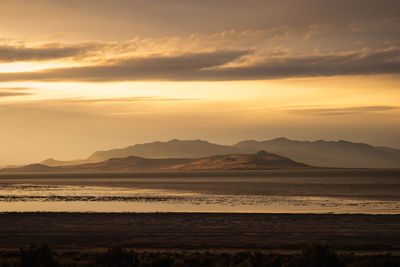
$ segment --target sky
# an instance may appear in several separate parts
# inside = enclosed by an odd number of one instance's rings
[[[138,143],[179,139],[204,139],[214,143],[231,144],[245,139],[265,140],[283,136],[298,140],[344,140],[400,148],[400,2],[396,0],[301,0],[232,0],[228,1],[160,0],[67,0],[0,0],[0,166],[38,162],[48,158],[63,160],[85,158],[94,151],[122,147]]]

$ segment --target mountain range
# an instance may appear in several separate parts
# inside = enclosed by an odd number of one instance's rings
[[[161,161],[167,158],[170,162],[174,159],[186,164],[194,164],[193,159],[202,159],[218,155],[238,155],[253,154],[263,150],[286,158],[312,166],[321,167],[348,168],[400,168],[400,150],[394,148],[373,146],[362,143],[355,143],[343,140],[337,141],[327,141],[323,140],[311,141],[295,141],[283,137],[264,141],[248,140],[239,142],[233,145],[225,145],[215,144],[202,140],[179,140],[175,139],[165,142],[160,141],[149,143],[137,144],[123,148],[95,152],[85,159],[69,161],[60,161],[52,159],[43,160],[40,164],[32,164],[24,167],[34,169],[43,169],[54,167],[65,167],[82,165],[89,166],[95,166],[90,164],[105,162],[111,159],[121,158],[130,158],[130,161],[141,159],[144,163],[144,160],[157,159]],[[157,161],[152,161],[152,164],[158,165]],[[209,164],[213,161],[202,161]],[[182,169],[190,169],[189,165]],[[202,165],[201,169],[207,168]],[[153,169],[159,169],[157,166]],[[237,167],[230,166],[234,169]]]
[[[305,164],[296,162],[287,158],[274,154],[261,151],[254,154],[239,154],[219,155],[201,158],[174,158],[152,159],[130,156],[122,158],[114,158],[95,163],[87,163],[78,165],[64,166],[49,166],[41,164],[33,164],[17,168],[8,168],[0,170],[0,172],[5,172],[9,173],[16,172],[72,172],[123,172],[146,171],[181,171],[204,170],[265,170],[298,169],[312,168]]]
[[[362,143],[353,143],[345,140],[335,141],[328,141],[320,140],[311,142],[309,141],[296,141],[285,138],[279,138],[267,141],[260,141],[250,140],[237,143],[234,147],[248,151],[255,150],[265,150],[272,153],[276,153],[283,156],[315,166],[332,167],[359,168],[400,168],[400,150],[386,147],[377,147]]]
[[[62,166],[103,161],[112,158],[120,158],[132,156],[147,158],[196,158],[228,154],[244,154],[255,153],[262,150],[289,158],[296,161],[303,162],[309,165],[321,167],[350,168],[400,168],[400,150],[393,148],[372,146],[364,143],[355,143],[343,140],[337,141],[326,141],[322,140],[314,141],[296,141],[282,137],[265,141],[246,140],[230,146],[210,143],[202,140],[179,140],[175,139],[165,142],[156,142],[134,145],[123,148],[95,152],[86,159],[77,161],[58,161],[51,159],[41,162],[42,164],[52,166]]]

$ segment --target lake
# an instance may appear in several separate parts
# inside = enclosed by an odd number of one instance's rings
[[[34,211],[47,212],[51,211],[64,212],[220,212],[259,213],[349,213],[376,214],[400,214],[400,169],[378,170],[356,169],[319,169],[313,170],[279,171],[229,171],[185,172],[152,172],[97,174],[0,174],[0,212],[23,212]]]

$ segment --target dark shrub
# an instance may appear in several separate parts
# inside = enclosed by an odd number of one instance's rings
[[[299,259],[298,266],[311,267],[341,267],[346,265],[340,258],[336,252],[332,250],[329,246],[323,245],[312,245],[312,246],[304,250],[302,254]]]
[[[102,254],[101,254],[95,259],[96,266],[113,267],[125,266],[130,267],[138,266],[138,259],[136,253],[119,248],[113,248]]]
[[[55,255],[48,246],[47,244],[43,244],[43,245],[39,247],[35,244],[31,244],[30,248],[26,249],[21,248],[20,253],[20,266],[25,267],[52,267],[59,266],[59,263],[55,260]]]

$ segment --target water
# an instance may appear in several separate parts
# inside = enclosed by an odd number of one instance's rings
[[[230,212],[293,213],[353,213],[376,214],[400,214],[400,170],[306,170],[302,171],[236,171],[214,172],[154,172],[123,174],[31,174],[0,175],[0,212],[55,211],[74,212]]]

